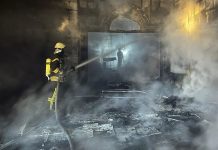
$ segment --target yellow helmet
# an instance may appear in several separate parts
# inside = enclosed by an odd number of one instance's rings
[[[65,44],[61,43],[62,42],[57,42],[55,45],[55,49],[61,49],[65,48]]]

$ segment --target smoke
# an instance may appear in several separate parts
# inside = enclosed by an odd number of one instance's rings
[[[165,23],[163,35],[163,39],[165,46],[165,50],[169,53],[171,64],[171,71],[175,73],[181,74],[187,74],[183,81],[182,86],[182,90],[179,96],[189,97],[193,97],[196,101],[201,103],[201,107],[197,107],[197,105],[190,106],[194,109],[205,113],[206,111],[208,114],[207,119],[211,119],[212,124],[206,127],[205,128],[206,132],[197,143],[201,145],[200,149],[205,149],[212,150],[217,149],[217,137],[216,130],[217,122],[216,111],[209,111],[208,103],[213,103],[217,106],[218,99],[217,101],[218,94],[217,96],[218,85],[217,87],[218,79],[217,73],[218,62],[217,27],[217,20],[207,23],[205,18],[203,18],[201,9],[203,6],[194,2],[193,0],[189,2],[185,2],[177,9],[172,11]],[[195,8],[199,8],[200,12],[194,12]],[[191,12],[195,15],[190,15]]]
[[[183,82],[182,91],[179,96],[187,97],[193,97],[199,102],[201,102],[201,108],[197,104],[189,106],[189,108],[201,111],[203,113],[209,111],[208,118],[205,118],[211,120],[205,128],[206,131],[204,135],[195,141],[203,149],[213,150],[217,149],[217,117],[213,113],[217,111],[208,110],[208,102],[217,103],[217,84],[218,78],[216,69],[217,67],[217,56],[218,46],[216,41],[217,37],[217,29],[213,26],[217,23],[207,24],[200,23],[197,29],[193,36],[190,32],[186,33],[183,29],[182,31],[175,18],[179,18],[181,8],[173,11],[166,21],[162,38],[166,49],[170,55],[171,63],[172,66],[176,66],[179,73],[189,72]],[[123,120],[119,119],[124,122],[130,118],[135,118],[133,124],[141,121],[141,127],[151,129],[158,124],[164,125],[156,113],[161,109],[155,100],[159,100],[162,95],[167,95],[174,94],[170,85],[157,82],[152,83],[145,87],[141,87],[142,93],[132,94],[125,94],[125,99],[119,98],[121,94],[112,94],[106,96],[114,98],[107,98],[99,96],[99,98],[94,96],[93,100],[90,102],[85,101],[81,98],[76,98],[75,93],[85,96],[91,93],[90,91],[95,90],[85,86],[81,86],[78,82],[73,82],[74,86],[71,85],[66,89],[65,100],[61,102],[64,110],[66,107],[66,114],[68,114],[72,117],[70,122],[97,120],[109,121],[107,123],[113,122],[119,114],[124,114]],[[23,135],[33,126],[48,118],[51,115],[48,111],[47,97],[49,96],[49,89],[46,85],[42,90],[38,91],[34,89],[27,92],[21,97],[19,102],[13,107],[13,112],[10,119],[11,122],[9,127],[5,128],[4,137],[4,141],[19,134]],[[119,149],[114,140],[102,138],[101,136],[88,140],[79,140],[80,144],[77,149],[94,150],[117,150]],[[137,134],[151,135],[147,130],[140,131],[139,126],[134,126],[128,130],[120,131],[122,129],[117,129],[117,132],[122,133],[122,136],[117,138],[120,140],[133,142],[132,138],[136,137],[134,131],[139,130]],[[178,125],[175,130],[172,131],[170,136],[175,137],[181,136],[180,139],[187,141],[191,140],[189,132],[186,126]],[[59,27],[61,32],[72,29],[72,35],[79,35],[76,23],[73,28],[69,27],[72,25],[70,20],[64,18]],[[169,142],[163,146],[155,147],[157,149],[161,149],[168,150],[175,149]],[[142,76],[136,73],[132,78],[138,82],[142,81]],[[118,8],[123,4],[117,1],[111,2],[114,8]],[[145,141],[147,150],[154,146],[153,145],[152,141],[146,143],[146,139]],[[28,146],[29,149],[32,149],[31,145],[23,143],[23,147]],[[124,9],[118,13],[124,13],[128,10]],[[155,131],[156,134],[160,134],[160,132]],[[145,66],[139,65],[142,69]],[[117,113],[113,112],[112,110],[119,112]],[[110,113],[114,113],[116,115],[111,115]],[[0,126],[7,126],[4,124]]]
[[[40,88],[36,86],[37,87],[32,88],[24,93],[21,97],[17,97],[17,103],[11,108],[9,109],[11,110],[9,116],[1,122],[1,127],[2,131],[1,136],[1,144],[0,149],[8,149],[13,148],[15,144],[20,144],[20,149],[34,149],[33,143],[33,139],[31,142],[31,134],[32,136],[35,130],[41,126],[43,127],[42,122],[48,121],[53,115],[51,114],[54,114],[49,111],[48,101],[47,103],[47,97],[50,96],[49,90],[49,86],[47,85],[45,86]],[[55,124],[54,120],[51,124]],[[29,136],[30,136],[30,138],[25,138]]]
[[[217,67],[217,46],[218,46],[216,41],[217,37],[217,29],[215,28],[216,22],[206,24],[202,22],[194,21],[198,22],[198,26],[194,26],[195,32],[184,30],[186,28],[181,20],[178,21],[176,18],[180,18],[180,11],[185,9],[180,8],[179,13],[175,11],[171,14],[165,24],[164,32],[163,37],[164,44],[166,45],[166,50],[170,54],[171,66],[176,66],[182,70],[183,70],[183,73],[188,73],[188,75],[185,79],[183,83],[183,94],[189,96],[194,96],[197,100],[202,100],[206,98],[209,100],[216,100],[217,95],[213,92],[217,89],[216,82],[218,81],[217,72],[215,68]],[[213,96],[208,99],[208,95]],[[186,12],[183,12],[184,16]],[[179,71],[174,73],[180,73]],[[173,70],[173,67],[170,68]]]
[[[59,33],[60,32],[64,32],[66,28],[69,24],[69,20],[66,18],[64,18],[64,20],[58,28]]]
[[[120,15],[124,14],[130,10],[128,9],[130,9],[128,4],[128,0],[116,1],[118,0],[111,0],[109,1],[102,1],[99,3],[99,7],[100,11],[107,13],[105,14],[99,14],[102,15],[109,15],[107,14],[112,12],[113,14]]]
[[[72,38],[75,38],[80,39],[82,33],[79,29],[78,24],[78,6],[77,1],[72,2],[70,1],[66,1],[65,4],[65,9],[67,9],[67,16],[64,17],[62,21],[59,25],[57,29],[60,33],[65,34],[69,34],[68,36]]]
[[[60,22],[62,17],[66,15],[62,2],[52,1],[54,0],[42,1],[38,0],[34,1],[22,0],[20,1],[4,1],[3,7],[1,9],[0,17],[3,23],[0,25],[1,35],[2,37],[0,41],[1,56],[3,56],[1,60],[0,66],[1,70],[0,77],[0,96],[2,100],[1,103],[1,112],[8,113],[12,105],[16,102],[17,98],[12,98],[20,95],[25,90],[31,87],[36,84],[44,83],[44,67],[45,59],[49,54],[53,53],[53,46],[55,42],[61,39],[62,41],[64,36],[57,31],[57,28]],[[16,23],[16,29],[14,26]]]
[[[129,11],[130,11],[130,6],[129,8],[128,0],[119,1],[113,0],[112,0],[108,3],[110,3],[112,7],[115,11],[115,14],[119,15],[123,15]]]
[[[60,33],[65,34],[70,37],[73,38],[75,38],[80,39],[82,32],[81,33],[78,27],[78,15],[76,11],[72,13],[70,11],[69,13],[69,17],[64,17],[62,22],[60,24],[57,29]]]
[[[118,150],[117,147],[116,143],[113,140],[109,139],[106,140],[101,138],[95,138],[91,139],[87,141],[83,141],[81,142],[81,146],[77,148],[79,149],[77,150]]]

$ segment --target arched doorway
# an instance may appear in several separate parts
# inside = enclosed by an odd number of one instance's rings
[[[136,22],[123,16],[118,16],[118,17],[114,19],[111,23],[110,28],[111,31],[121,30],[128,31],[135,31],[140,30],[140,25]]]

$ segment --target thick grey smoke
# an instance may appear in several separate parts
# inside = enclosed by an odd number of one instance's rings
[[[30,90],[26,92],[25,93],[11,109],[12,110],[10,116],[10,124],[4,130],[4,139],[7,139],[13,137],[17,137],[15,136],[20,135],[22,136],[27,131],[28,131],[31,126],[33,126],[37,125],[48,117],[49,115],[47,99],[48,95],[49,97],[48,90],[48,86],[46,86],[38,92],[35,88]]]
[[[202,149],[214,150],[218,148],[217,142],[215,142],[217,139],[217,133],[216,129],[217,123],[216,111],[211,111],[207,103],[210,103],[217,107],[218,99],[217,100],[218,95],[216,91],[218,90],[218,77],[217,73],[218,61],[218,48],[217,39],[218,35],[217,28],[217,21],[206,23],[200,22],[194,33],[190,32],[186,32],[178,26],[177,18],[179,18],[180,12],[176,12],[179,10],[176,10],[170,15],[166,21],[163,35],[163,39],[165,46],[165,50],[169,53],[171,62],[171,69],[175,71],[175,73],[185,73],[187,74],[184,80],[183,79],[182,90],[180,96],[184,96],[194,97],[195,100],[201,103],[200,108],[198,105],[190,106],[194,109],[205,113],[206,111],[209,115],[205,118],[211,119],[212,124],[207,128],[205,128],[206,134],[203,136],[206,142],[203,141],[203,145],[200,141],[196,142],[200,145],[202,144]],[[187,12],[181,12],[185,14]],[[177,68],[176,71],[173,69]]]
[[[166,46],[165,50],[169,53],[171,62],[171,66],[174,66],[180,67],[184,72],[189,74],[188,75],[183,84],[183,94],[189,96],[194,96],[198,100],[207,101],[211,101],[215,102],[217,98],[215,91],[217,90],[217,86],[218,78],[216,69],[218,65],[217,59],[218,50],[218,46],[216,40],[218,36],[217,34],[216,21],[207,24],[202,22],[196,29],[197,31],[192,33],[187,32],[182,29],[178,27],[178,23],[176,18],[179,18],[179,13],[173,12],[166,21],[164,30],[163,39],[164,43]],[[173,68],[171,67],[171,71]]]
[[[215,150],[217,149],[217,127],[218,123],[216,115],[209,111],[208,103],[217,103],[217,88],[218,78],[216,68],[218,68],[217,60],[218,46],[216,41],[217,37],[217,29],[213,27],[216,23],[203,25],[199,30],[199,34],[195,37],[185,34],[176,28],[175,23],[176,13],[172,13],[166,21],[166,25],[164,29],[163,40],[166,50],[170,53],[171,65],[184,64],[183,70],[187,70],[188,74],[183,83],[183,89],[179,96],[187,97],[186,96],[194,97],[196,101],[200,102],[204,105],[191,105],[189,109],[194,109],[203,112],[209,112],[207,118],[211,120],[211,122],[206,121],[209,127],[205,128],[206,132],[202,137],[195,141],[197,144],[202,145],[202,149]],[[89,120],[87,121],[98,119],[113,121],[114,118],[108,118],[108,116],[100,116],[112,108],[122,111],[133,111],[132,116],[145,123],[141,126],[147,127],[151,127],[158,123],[162,123],[157,116],[156,118],[156,112],[164,109],[155,102],[163,95],[168,95],[172,94],[170,85],[163,84],[156,82],[146,87],[142,87],[143,93],[135,95],[136,94],[126,94],[125,97],[132,97],[136,96],[141,97],[135,99],[129,98],[123,99],[115,98],[121,95],[117,94],[109,95],[114,98],[108,99],[101,98],[97,101],[87,103],[83,102],[81,98],[73,99],[74,95],[72,93],[76,88],[79,94],[87,93],[92,90],[87,87],[82,87],[77,83],[73,83],[74,87],[67,90],[63,106],[72,117],[72,122],[84,120]],[[47,86],[39,92],[34,91],[28,91],[14,107],[14,111],[11,125],[5,132],[5,141],[17,134],[24,134],[32,124],[40,123],[43,120],[49,116],[47,98],[49,89]],[[87,141],[80,140],[81,144],[78,149],[91,150],[119,150],[119,149],[112,139],[103,139],[98,137]],[[182,130],[172,132],[172,136],[180,134],[182,139],[190,140],[188,130],[185,126],[180,125],[176,127]],[[171,145],[167,144],[164,146],[156,147],[156,149],[165,150],[172,150],[175,148]],[[142,79],[136,73],[133,79],[140,82]],[[111,4],[118,8],[123,3],[117,4],[115,1]],[[119,137],[121,141],[128,136],[127,135],[123,135],[123,137]],[[152,147],[152,141],[147,147]],[[201,144],[202,139],[207,139]],[[27,145],[29,149],[32,145]],[[129,130],[128,134],[132,134]],[[157,119],[154,122],[153,118]],[[177,133],[182,131],[182,133]]]

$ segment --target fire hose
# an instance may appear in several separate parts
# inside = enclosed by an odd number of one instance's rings
[[[75,147],[72,142],[71,138],[69,134],[65,129],[62,124],[60,120],[59,114],[59,110],[58,105],[59,100],[58,96],[59,98],[58,92],[59,94],[59,88],[60,84],[58,80],[57,85],[57,92],[55,104],[55,116],[58,124],[65,134],[68,141],[70,150],[74,150],[75,148]],[[117,50],[118,49],[114,49],[102,55],[97,56],[86,61],[76,66],[71,68],[70,70],[65,73],[66,76],[70,73],[75,71],[82,67],[87,65],[101,58],[109,55]],[[18,142],[20,138],[16,139],[15,139],[8,142],[7,143],[0,146],[0,150],[2,150],[15,143],[17,143],[17,140]],[[125,45],[118,48],[125,48],[125,47],[134,43],[138,41],[136,40],[137,41],[132,41]],[[28,133],[32,131],[33,129],[32,130],[28,132]]]
[[[57,93],[55,103],[55,114],[56,120],[62,130],[66,136],[66,137],[68,141],[70,150],[74,150],[73,145],[71,138],[69,134],[65,129],[60,120],[59,113],[58,104],[59,94],[59,90],[60,82],[57,82]]]

